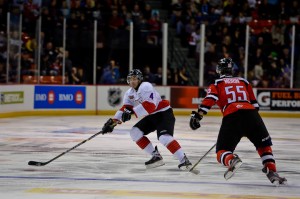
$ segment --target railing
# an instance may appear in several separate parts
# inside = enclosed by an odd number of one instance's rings
[[[182,50],[182,47],[176,45],[175,37],[171,29],[169,32],[169,52],[168,61],[172,69],[177,69],[177,70],[185,66],[190,77],[189,84],[190,85],[197,85],[198,77],[192,69],[195,67],[191,64],[186,55]]]

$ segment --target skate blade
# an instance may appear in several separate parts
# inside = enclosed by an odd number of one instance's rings
[[[185,171],[189,171],[192,167],[192,165],[187,165],[189,166],[183,166],[179,167],[180,170]]]
[[[162,161],[164,160],[159,160],[161,161],[158,161],[152,164],[146,165],[146,169],[151,169],[165,165],[166,164]]]
[[[191,168],[194,166],[190,165],[187,165],[189,166],[183,166],[179,168],[179,169],[183,171],[187,171],[192,173],[196,175],[197,175],[201,172],[199,170],[195,169],[195,168],[191,170]]]
[[[232,170],[227,170],[224,174],[224,178],[227,180],[231,178],[242,165],[244,163],[240,162],[236,164],[234,169],[231,171]]]
[[[288,185],[286,180],[280,183],[279,181],[273,181],[275,182],[271,183],[277,187],[283,186],[287,186]]]

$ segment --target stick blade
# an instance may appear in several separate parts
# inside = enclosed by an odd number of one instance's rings
[[[196,169],[191,169],[193,170],[189,170],[189,172],[194,173],[192,174],[199,175],[200,173],[200,171]]]
[[[45,163],[34,161],[30,161],[29,160],[28,165],[35,166],[44,166],[45,164]]]

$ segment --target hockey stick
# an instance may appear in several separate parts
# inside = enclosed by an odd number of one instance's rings
[[[216,145],[216,142],[201,158],[197,161],[189,171],[190,172],[194,173],[195,174],[199,174],[199,171],[194,170],[197,165],[203,160],[201,159],[204,159],[208,154]]]
[[[69,149],[57,156],[53,158],[48,161],[44,162],[30,161],[29,160],[28,165],[35,166],[44,166],[55,160],[60,157],[76,148],[86,142],[90,140],[100,134],[104,134],[103,131],[101,131],[97,133],[85,140],[84,140],[73,147]]]

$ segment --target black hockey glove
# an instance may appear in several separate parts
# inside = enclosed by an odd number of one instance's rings
[[[116,125],[117,125],[117,121],[116,123],[111,117],[104,125],[102,129],[102,134],[111,133]]]
[[[122,122],[125,122],[130,120],[131,119],[131,115],[135,113],[134,112],[131,108],[124,108],[124,111],[122,115]]]
[[[203,116],[198,113],[199,112],[193,111],[192,110],[190,121],[190,128],[193,130],[195,130],[201,127],[200,122],[201,119],[202,121]]]

